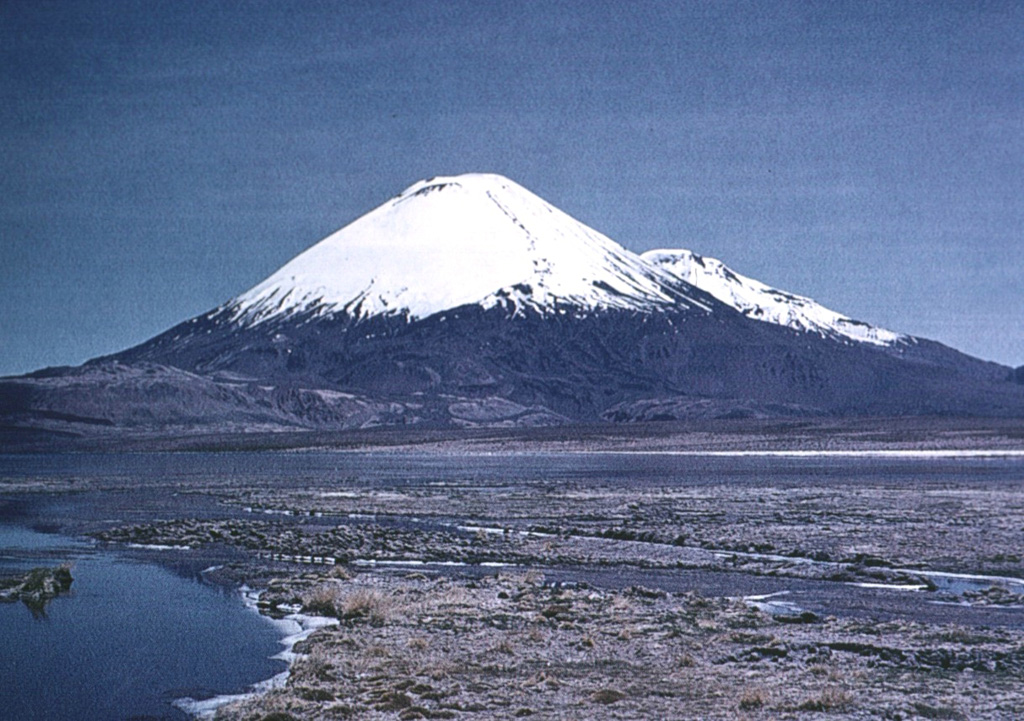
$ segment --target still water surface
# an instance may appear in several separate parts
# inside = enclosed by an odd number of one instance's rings
[[[219,694],[244,691],[249,685],[284,670],[284,663],[269,658],[280,650],[280,634],[273,624],[244,606],[239,594],[175,574],[159,566],[137,562],[92,549],[88,543],[0,524],[0,571],[27,569],[72,559],[74,580],[71,595],[59,597],[47,605],[44,616],[35,616],[21,603],[0,603],[0,685],[3,689],[0,718],[30,720],[183,719],[188,717],[171,704],[179,697],[204,698]]]

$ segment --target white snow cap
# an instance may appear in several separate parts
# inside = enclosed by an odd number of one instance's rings
[[[529,307],[546,314],[573,307],[577,313],[609,308],[649,311],[678,304],[701,305],[680,295],[675,280],[601,234],[579,222],[508,179],[492,174],[472,174],[423,180],[302,253],[264,281],[228,304],[237,320],[250,325],[277,316],[311,311],[320,316],[341,311],[358,318],[381,314],[407,314],[411,318],[421,318],[465,304],[502,305],[512,310]]]
[[[696,287],[754,319],[821,334],[880,345],[892,344],[906,337],[847,318],[808,299],[780,291],[730,271],[722,262],[683,250],[657,250],[638,255],[567,215],[511,180],[491,173],[425,179],[295,257],[270,277],[224,305],[233,319],[248,326],[301,313],[320,317],[344,312],[355,319],[388,314],[418,319],[464,305],[502,306],[513,315],[527,308],[543,314],[585,314],[607,308],[649,313],[686,306],[710,313],[713,309],[691,290]]]
[[[810,299],[772,288],[758,281],[734,272],[719,260],[698,255],[688,250],[651,250],[640,255],[644,260],[668,270],[684,281],[704,291],[750,318],[809,332],[879,345],[890,345],[906,340],[906,336],[851,319],[822,306]]]

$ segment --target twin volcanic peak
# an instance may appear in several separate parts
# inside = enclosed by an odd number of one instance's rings
[[[910,342],[909,337],[849,318],[822,306],[811,299],[773,288],[761,282],[736,273],[719,260],[699,255],[687,250],[651,250],[642,254],[642,258],[653,264],[666,269],[684,281],[706,292],[750,318],[820,335],[884,346]]]
[[[464,305],[501,306],[514,313],[528,309],[540,313],[583,314],[610,309],[652,313],[671,308],[713,311],[713,305],[695,287],[751,318],[804,331],[882,345],[898,343],[904,336],[844,317],[805,298],[774,289],[733,272],[720,262],[685,250],[658,250],[636,255],[505,177],[491,174],[468,174],[423,180],[300,254],[263,282],[225,304],[231,319],[247,326],[297,315],[319,317],[341,314],[358,320],[380,315],[420,319]]]

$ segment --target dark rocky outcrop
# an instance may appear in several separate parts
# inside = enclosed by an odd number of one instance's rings
[[[0,601],[7,602],[21,601],[36,615],[44,615],[46,603],[60,595],[69,592],[73,581],[69,565],[65,564],[54,568],[36,568],[19,577],[4,579],[0,579]]]

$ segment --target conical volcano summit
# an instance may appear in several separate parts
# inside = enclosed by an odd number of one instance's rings
[[[570,308],[579,313],[613,309],[629,309],[647,312],[684,302],[675,279],[509,180],[499,176],[476,174],[422,181],[302,253],[263,282],[227,304],[236,319],[249,324],[302,313],[365,318],[376,315],[403,315],[413,321],[464,305],[529,309],[544,315]]]

